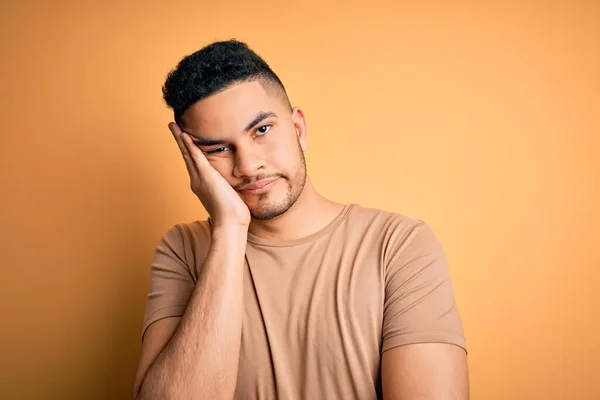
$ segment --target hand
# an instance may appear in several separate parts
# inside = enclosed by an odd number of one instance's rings
[[[168,127],[175,138],[182,153],[191,180],[190,184],[192,191],[196,194],[207,211],[216,227],[232,225],[242,226],[247,228],[250,222],[251,216],[248,208],[238,194],[222,176],[219,172],[212,167],[201,150],[194,144],[190,136],[175,123],[171,122]]]

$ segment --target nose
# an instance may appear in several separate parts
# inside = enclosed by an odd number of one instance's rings
[[[263,168],[265,163],[264,158],[257,150],[255,147],[250,145],[251,146],[238,146],[235,153],[235,164],[233,172],[234,176],[240,178],[256,176],[259,170]]]

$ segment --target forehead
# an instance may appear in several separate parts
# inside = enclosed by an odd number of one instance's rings
[[[259,111],[272,111],[281,116],[282,106],[281,101],[274,96],[267,93],[262,85],[257,81],[240,83],[212,95],[199,101],[184,112],[182,119],[185,130],[196,135],[211,136],[238,133],[242,131],[250,121],[254,119]]]

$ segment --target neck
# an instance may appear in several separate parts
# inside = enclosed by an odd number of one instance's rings
[[[249,227],[249,232],[259,237],[267,239],[292,240],[308,236],[322,229],[335,219],[343,209],[344,205],[333,202],[320,195],[316,190],[307,176],[305,185],[301,194],[293,205],[283,214],[271,220],[260,220],[252,219],[251,223]]]

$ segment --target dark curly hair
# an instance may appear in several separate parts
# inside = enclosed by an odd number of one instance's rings
[[[232,39],[233,40],[215,42],[189,55],[185,56],[169,74],[162,89],[164,100],[174,113],[175,121],[179,123],[184,112],[195,103],[202,99],[238,83],[259,80],[266,90],[276,92],[286,103],[291,108],[284,85],[279,78],[262,58],[252,50],[245,43]]]

